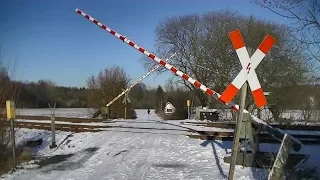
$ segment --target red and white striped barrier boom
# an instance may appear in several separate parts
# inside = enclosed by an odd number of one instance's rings
[[[266,37],[252,56],[250,61],[250,58],[241,34],[239,30],[235,30],[229,34],[234,48],[239,58],[240,62],[242,66],[242,70],[240,72],[232,82],[221,95],[220,100],[225,101],[223,102],[229,103],[235,96],[244,83],[248,80],[249,86],[250,86],[253,97],[258,108],[264,107],[267,102],[255,71],[256,68],[262,60],[266,55],[269,50],[271,49],[275,42],[275,40],[272,36],[268,35]]]
[[[149,72],[144,75],[134,83],[131,85],[125,90],[117,96],[106,105],[108,107],[114,102],[122,96],[132,88],[140,82],[145,78],[155,71],[159,68],[160,68],[160,65],[156,65],[156,66],[152,68]],[[176,53],[175,53],[165,60],[166,61],[167,61],[172,58],[172,57],[176,55]]]
[[[163,66],[169,70],[173,73],[188,81],[198,88],[205,92],[207,94],[213,97],[235,111],[239,111],[239,105],[235,104],[234,102],[226,103],[223,101],[219,99],[221,95],[218,93],[208,88],[207,87],[176,68],[162,60],[153,54],[149,52],[124,36],[111,29],[97,20],[78,9],[74,10],[79,14],[113,35],[120,39],[122,41],[128,44],[139,51],[158,63]],[[262,125],[263,130],[265,130],[274,135],[277,136],[282,139],[283,138],[285,133],[278,129],[272,127],[262,120],[261,120],[246,110],[244,110],[244,113],[250,114],[251,118],[252,116],[253,121],[260,125]],[[292,138],[295,143],[294,144],[294,149],[298,151],[301,147],[301,142],[296,139],[293,136]]]

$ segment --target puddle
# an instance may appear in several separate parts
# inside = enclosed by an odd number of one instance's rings
[[[93,153],[97,151],[99,148],[97,147],[91,147],[86,149],[85,150],[85,151]]]
[[[57,155],[41,160],[39,161],[41,162],[36,163],[39,165],[39,169],[40,168],[53,164],[59,163],[65,161],[69,158],[73,156],[75,154],[67,154],[65,155]]]
[[[83,164],[91,158],[99,148],[95,147],[92,147],[78,152],[74,154],[56,155],[48,158],[42,159],[38,162],[36,163],[39,165],[38,169],[41,169],[42,172],[48,173],[52,171],[59,171],[74,170],[79,168],[83,166]]]

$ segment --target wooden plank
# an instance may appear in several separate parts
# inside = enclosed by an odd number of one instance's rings
[[[274,163],[272,169],[269,174],[268,179],[269,180],[280,180],[282,176],[283,170],[285,165],[291,149],[293,144],[293,142],[288,134],[285,134],[285,135],[282,142]]]

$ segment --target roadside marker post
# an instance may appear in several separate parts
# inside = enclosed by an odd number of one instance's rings
[[[181,77],[184,80],[189,82],[195,86],[196,87],[200,89],[210,96],[211,96],[218,100],[225,105],[230,108],[237,112],[239,111],[239,105],[238,105],[231,101],[229,103],[220,99],[221,95],[202,84],[176,68],[163,60],[159,58],[155,55],[149,52],[124,36],[111,29],[97,20],[78,9],[75,9],[76,13],[77,13],[95,24],[104,30],[108,32],[116,37],[123,42],[126,43],[132,47],[139,51],[170,71],[174,74]],[[276,137],[282,140],[285,134],[283,131],[274,128],[262,120],[258,118],[248,111],[244,109],[243,112],[250,115],[251,117],[252,123],[254,123],[261,126],[263,130],[268,132]],[[294,137],[290,136],[293,141],[293,147],[295,151],[299,151],[302,147],[302,143]],[[255,67],[254,66],[253,64],[251,68]],[[253,63],[254,65],[254,60]]]
[[[10,121],[10,131],[11,141],[12,151],[13,165],[14,169],[16,166],[16,161],[15,144],[15,139],[14,124],[14,120],[16,116],[15,109],[15,103],[12,101],[8,100],[7,102],[6,100],[6,110],[7,120]]]
[[[190,120],[190,100],[187,100],[187,104],[188,112],[188,120]]]

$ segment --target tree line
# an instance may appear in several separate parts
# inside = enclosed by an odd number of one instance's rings
[[[100,73],[100,78],[104,78],[104,80],[100,79],[100,83],[106,83],[106,78],[110,78],[111,85],[106,87],[99,85],[98,90],[98,93],[93,84],[97,85],[97,83],[90,83],[94,81],[91,76],[87,82],[88,87],[71,87],[59,86],[50,80],[40,80],[37,82],[25,82],[15,81],[10,78],[7,72],[4,68],[0,71],[0,80],[1,84],[0,93],[1,93],[0,100],[1,104],[0,105],[3,109],[5,106],[5,101],[10,99],[16,101],[16,108],[48,108],[48,103],[56,103],[56,108],[99,108],[105,105],[115,97],[122,92],[122,90],[128,87],[128,81],[124,84],[119,83],[116,78],[117,75],[114,69],[122,69],[119,67],[114,67],[106,68],[106,71],[110,70],[110,74],[103,76]],[[129,96],[133,108],[155,108],[155,98],[156,88],[148,88],[144,83],[140,83],[131,89]],[[113,104],[121,104],[123,97],[121,98]],[[125,73],[123,70],[117,72]],[[120,77],[121,80],[124,77]]]

